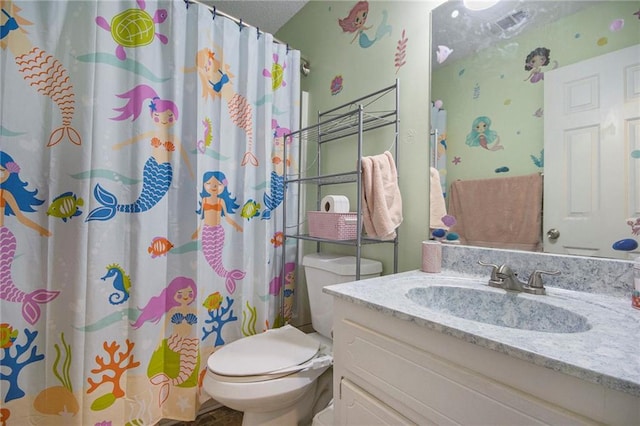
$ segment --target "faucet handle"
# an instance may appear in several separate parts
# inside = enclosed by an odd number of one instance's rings
[[[554,275],[559,275],[561,271],[551,271],[535,270],[530,276],[528,282],[528,286],[532,288],[540,289],[544,288],[542,279],[541,274]]]
[[[483,266],[487,266],[492,267],[491,276],[490,280],[494,281],[498,280],[497,273],[499,266],[495,264],[489,263],[484,262],[480,260],[478,260],[478,264]]]

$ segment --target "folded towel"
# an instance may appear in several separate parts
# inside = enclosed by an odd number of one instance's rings
[[[476,180],[456,181],[450,185],[448,213],[455,217],[457,222],[450,230],[459,234],[461,243],[475,246],[533,251],[542,251],[541,229],[542,219],[542,176],[538,173],[529,175]]]
[[[442,222],[442,218],[447,214],[444,195],[443,195],[441,186],[440,175],[437,169],[430,167],[430,217],[429,215],[430,223],[430,229],[438,229],[438,228],[447,230],[450,228]]]
[[[366,234],[370,237],[385,240],[395,239],[396,234],[395,229],[400,225],[403,219],[402,212],[402,201],[397,179],[397,171],[393,157],[390,152],[386,151],[382,154],[368,157],[362,157],[362,199],[363,221]]]

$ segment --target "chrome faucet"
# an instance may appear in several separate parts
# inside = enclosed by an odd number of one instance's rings
[[[531,275],[527,283],[523,282],[518,279],[517,274],[507,264],[497,265],[478,261],[479,265],[492,267],[491,277],[488,282],[488,286],[505,289],[509,291],[522,292],[539,295],[546,294],[541,275],[543,274],[554,275],[560,274],[560,271],[549,271],[535,270]]]

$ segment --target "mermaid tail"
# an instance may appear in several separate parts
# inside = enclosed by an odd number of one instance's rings
[[[45,304],[58,297],[59,291],[51,291],[44,289],[39,289],[27,294],[16,287],[12,279],[11,272],[11,268],[17,244],[15,237],[9,229],[4,226],[0,228],[0,299],[12,302],[22,302],[22,315],[27,322],[32,325],[37,322],[41,314],[39,304]]]
[[[271,195],[264,194],[263,198],[265,209],[262,213],[261,219],[265,220],[270,219],[271,215],[271,211],[275,210],[279,206],[283,200],[284,194],[284,180],[283,176],[278,175],[275,171],[271,171],[271,180],[270,184],[271,188]]]
[[[359,36],[359,43],[362,48],[367,48],[373,45],[377,41],[387,34],[391,34],[392,28],[391,26],[387,24],[388,12],[385,10],[383,10],[383,17],[382,21],[378,27],[375,35],[374,39],[370,39],[365,32],[361,32]]]
[[[167,346],[173,351],[180,354],[180,369],[177,377],[171,379],[171,384],[176,386],[185,382],[193,373],[196,367],[198,358],[199,340],[196,338],[184,338],[174,334],[167,339]]]
[[[86,221],[97,220],[105,221],[114,217],[116,212],[135,213],[145,212],[155,206],[164,196],[168,192],[172,179],[172,165],[168,162],[158,164],[154,157],[150,157],[145,164],[143,172],[143,184],[140,196],[135,202],[127,205],[119,205],[115,196],[97,184],[94,190],[94,195],[96,199],[101,205],[90,212]]]
[[[227,271],[222,264],[222,252],[225,237],[224,230],[221,225],[214,226],[204,225],[202,231],[201,243],[203,253],[205,258],[216,274],[224,278],[226,287],[229,293],[233,294],[236,288],[236,280],[242,280],[246,273],[236,269]]]
[[[388,13],[386,10],[382,10],[383,18],[381,22],[376,31],[376,40],[380,40],[385,34],[391,35],[392,31],[392,26],[388,24],[387,25]]]
[[[162,406],[167,399],[169,395],[170,388],[169,383],[171,379],[164,373],[160,373],[150,378],[150,382],[155,385],[161,385],[160,389],[158,399],[159,397],[159,406]]]
[[[236,93],[227,103],[229,113],[233,123],[243,130],[244,130],[247,136],[247,149],[240,164],[244,166],[248,163],[257,167],[260,163],[253,153],[253,139],[252,116],[252,109],[251,105],[246,98]]]
[[[60,110],[62,117],[62,126],[57,128],[51,133],[47,146],[50,147],[65,139],[76,145],[81,145],[82,139],[80,135],[71,125],[75,110],[75,96],[68,72],[59,60],[36,46],[27,53],[15,57],[15,61],[25,80],[41,94],[50,97]]]

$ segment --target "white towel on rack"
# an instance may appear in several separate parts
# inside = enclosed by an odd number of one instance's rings
[[[395,239],[396,234],[395,230],[403,221],[402,208],[402,201],[397,179],[397,172],[395,163],[392,154],[386,150],[383,154],[367,157],[362,157],[362,199],[363,221],[366,234],[370,237],[385,240]]]

